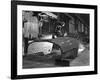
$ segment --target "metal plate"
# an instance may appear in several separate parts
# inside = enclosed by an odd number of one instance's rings
[[[30,44],[28,48],[28,54],[34,54],[39,52],[43,52],[44,54],[45,55],[50,54],[52,50],[53,44],[54,43],[46,42],[35,42],[31,44]]]

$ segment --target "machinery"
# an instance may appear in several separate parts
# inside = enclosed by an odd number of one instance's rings
[[[42,57],[44,56],[48,56],[46,55],[53,56],[50,58],[54,57],[55,57],[55,61],[54,59],[56,66],[57,64],[62,66],[63,65],[69,65],[69,62],[75,58],[77,57],[78,53],[78,48],[79,44],[77,40],[73,38],[69,37],[57,37],[59,38],[51,39],[47,39],[43,40],[45,39],[42,40],[42,39],[34,41],[34,42],[29,45],[28,49],[29,53],[33,54],[37,54],[40,53],[44,55],[41,56],[42,55],[37,55]],[[61,54],[59,55],[60,54],[56,54],[56,58],[54,55],[52,51],[54,50],[60,50]],[[66,64],[64,63],[67,62]],[[51,57],[47,57],[49,58]],[[55,46],[57,47],[54,47]]]

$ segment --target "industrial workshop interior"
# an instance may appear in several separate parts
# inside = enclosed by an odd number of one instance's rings
[[[90,62],[89,61],[90,56],[89,49],[89,26],[90,28],[89,21],[89,14],[77,13],[70,13],[56,12],[38,11],[33,11],[23,10],[22,13],[22,50],[23,48],[22,55],[22,65],[23,69],[39,68],[56,67],[64,67],[83,66],[88,66]]]

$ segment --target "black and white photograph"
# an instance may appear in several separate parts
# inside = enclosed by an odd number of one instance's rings
[[[11,51],[16,53],[12,55],[12,68],[13,66],[12,73],[13,79],[14,75],[14,74],[20,76],[17,78],[21,78],[34,77],[39,77],[38,75],[40,75],[40,77],[51,77],[55,75],[61,76],[66,75],[74,75],[78,73],[83,74],[96,74],[96,67],[97,65],[96,60],[97,54],[95,49],[96,43],[95,45],[96,33],[96,29],[97,25],[96,20],[97,16],[96,15],[96,6],[83,5],[65,4],[56,3],[30,2],[19,1],[19,2],[14,3],[13,1],[12,6],[12,12],[13,16],[12,21],[12,25],[16,27],[14,28],[13,26],[12,30],[13,42],[11,43],[15,43],[12,45],[16,47]],[[16,70],[15,72],[13,71]]]
[[[22,11],[22,19],[23,27],[22,25],[23,35],[22,33],[23,41],[23,47],[22,45],[23,51],[23,65],[22,65],[24,69],[31,68],[37,68],[54,67],[59,67],[66,66],[64,67],[77,66],[88,66],[90,62],[89,63],[90,54],[89,43],[90,45],[89,30],[90,29],[89,22],[89,14],[68,13],[53,12],[39,11],[41,12],[35,11]]]

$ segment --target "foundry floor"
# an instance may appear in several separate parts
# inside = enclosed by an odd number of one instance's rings
[[[28,55],[24,57],[23,58],[23,68],[39,68],[52,67],[57,67],[59,66],[55,64],[55,57],[50,56],[46,56],[42,57],[34,55],[30,54],[32,55]],[[70,66],[85,66],[89,65],[89,51],[87,47],[86,49],[79,54],[75,59],[70,62]],[[67,65],[67,67],[68,67],[68,66]]]

